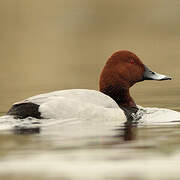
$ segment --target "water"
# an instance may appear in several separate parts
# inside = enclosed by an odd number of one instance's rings
[[[64,1],[55,0],[51,1],[26,1],[16,0],[12,2],[5,0],[0,0],[1,13],[0,46],[0,109],[1,115],[5,115],[12,103],[34,95],[50,91],[72,88],[81,88],[98,89],[98,80],[99,74],[106,60],[115,50],[126,49],[134,51],[151,70],[174,77],[172,81],[160,82],[143,82],[130,89],[136,103],[144,107],[153,107],[166,108],[180,111],[179,91],[180,87],[179,55],[180,21],[180,4],[179,0],[166,1],[156,0],[146,1],[140,0],[133,2],[129,0],[123,1],[92,0]],[[180,153],[179,149],[180,131],[180,125],[176,123],[150,125],[130,126],[125,127],[118,123],[109,122],[99,123],[94,119],[90,121],[49,122],[48,126],[40,128],[38,123],[34,123],[31,129],[15,128],[11,130],[0,131],[0,179],[25,179],[29,180],[42,179],[96,179],[100,180],[115,179],[173,179],[179,179]],[[18,125],[27,125],[26,122],[18,122]]]

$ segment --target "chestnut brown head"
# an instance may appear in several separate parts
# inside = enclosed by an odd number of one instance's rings
[[[100,88],[100,91],[108,95],[114,99],[114,100],[118,98],[120,102],[120,98],[125,100],[128,101],[132,100],[132,99],[129,94],[129,88],[135,84],[136,83],[145,80],[167,80],[172,78],[159,74],[152,71],[146,66],[145,66],[139,58],[133,53],[129,51],[125,50],[121,50],[116,52],[108,59],[101,73],[100,78],[99,84]]]

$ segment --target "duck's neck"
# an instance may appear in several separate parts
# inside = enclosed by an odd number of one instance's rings
[[[134,101],[130,95],[129,90],[129,88],[120,87],[120,86],[115,87],[111,86],[109,86],[103,89],[100,89],[101,92],[111,97],[120,107],[127,108],[132,108],[136,107],[136,105]]]

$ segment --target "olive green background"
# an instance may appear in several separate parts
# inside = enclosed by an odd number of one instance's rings
[[[137,104],[147,107],[164,107],[180,111],[180,4],[180,0],[78,0],[0,0],[0,114],[7,112],[12,103],[37,94],[56,90],[78,88],[98,89],[99,75],[108,57],[114,52],[121,49],[130,50],[139,56],[144,63],[156,72],[171,76],[174,80],[160,82],[154,81],[140,82],[130,90]],[[99,168],[103,174],[99,180],[116,179],[123,177],[127,179],[179,179],[180,174],[177,166],[180,155],[179,149],[180,129],[179,125],[140,128],[136,129],[136,139],[131,142],[124,142],[121,136],[115,137],[111,136],[95,137],[101,132],[101,128],[92,128],[89,123],[88,128],[92,129],[91,137],[85,128],[84,132],[77,126],[65,129],[57,123],[56,127],[49,127],[37,134],[27,135],[18,135],[11,132],[0,132],[0,179],[25,179],[29,180],[40,179],[69,179],[88,180],[92,175],[98,179]],[[113,173],[114,168],[123,167],[125,162],[129,163],[129,168]],[[108,177],[102,176],[109,172]],[[78,133],[78,138],[73,135]],[[112,134],[119,131],[111,131]],[[92,169],[97,166],[96,171]]]

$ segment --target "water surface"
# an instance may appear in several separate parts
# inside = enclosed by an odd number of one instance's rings
[[[133,51],[141,58],[143,62],[157,72],[172,76],[174,80],[163,82],[142,82],[133,87],[131,91],[136,103],[144,107],[160,107],[180,111],[179,91],[180,87],[179,55],[180,25],[180,2],[176,0],[169,1],[155,0],[148,1],[138,0],[133,2],[129,0],[124,1],[92,0],[65,1],[53,0],[24,1],[18,0],[11,1],[1,0],[0,5],[1,14],[0,45],[0,111],[3,116],[8,110],[12,103],[37,94],[55,90],[74,88],[98,89],[98,80],[99,74],[107,58],[115,51],[121,49],[127,49]],[[110,125],[79,121],[75,122],[58,123],[38,129],[38,124],[34,124],[33,128],[29,130],[16,129],[9,131],[0,131],[0,179],[25,179],[29,180],[40,179],[100,179],[104,180],[111,179],[179,179],[180,175],[178,168],[180,164],[180,125],[173,123],[164,125],[124,127],[122,124]]]

